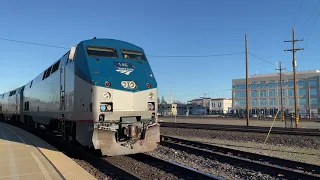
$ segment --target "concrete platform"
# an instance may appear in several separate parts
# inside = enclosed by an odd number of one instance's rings
[[[62,179],[73,180],[94,180],[95,178],[75,162],[64,154],[53,147],[36,136],[20,128],[3,123],[0,123],[0,180],[14,179],[21,180],[58,180]]]
[[[211,124],[232,125],[237,125],[246,126],[246,119],[217,118],[203,117],[189,117],[181,116],[173,117],[159,116],[158,119],[160,123],[163,122],[167,122],[186,123]],[[320,124],[319,120],[300,120],[299,123],[298,127],[301,128],[305,128],[320,129]],[[258,126],[269,127],[272,125],[273,119],[269,119],[259,120],[252,118],[250,118],[249,125],[252,126]],[[277,119],[274,124],[273,127],[285,127],[285,122],[280,121],[282,120]],[[286,120],[287,127],[291,127],[291,120]],[[295,127],[295,120],[293,120],[292,123],[292,127]]]

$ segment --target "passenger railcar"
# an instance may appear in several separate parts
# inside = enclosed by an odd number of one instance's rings
[[[102,154],[110,156],[129,154],[151,151],[157,148],[160,138],[159,124],[157,122],[157,82],[142,48],[130,43],[118,40],[108,39],[92,39],[80,42],[43,72],[24,86],[4,94],[1,100],[0,114],[11,121],[16,121],[35,128],[39,128],[61,134],[64,138],[77,141],[84,146],[92,147],[101,150]]]

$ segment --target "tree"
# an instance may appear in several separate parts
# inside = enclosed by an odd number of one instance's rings
[[[164,98],[164,96],[162,96],[161,103],[162,104],[167,104],[167,103]]]
[[[160,100],[158,96],[157,98],[158,104],[160,104]]]

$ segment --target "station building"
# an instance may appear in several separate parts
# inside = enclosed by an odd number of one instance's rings
[[[275,115],[279,108],[281,111],[280,76],[277,72],[272,74],[267,74],[253,75],[249,77],[249,99],[250,103],[249,105],[251,114],[258,114]],[[296,73],[297,80],[298,98],[298,106],[299,114],[304,114],[308,112],[308,92],[310,92],[310,96],[311,114],[320,114],[320,94],[319,89],[320,71],[316,70],[309,70],[307,71],[301,71]],[[232,79],[232,91],[233,89],[232,97],[232,108],[235,113],[240,113],[246,111],[246,78],[240,79]],[[293,72],[284,72],[282,76],[283,100],[284,108],[286,113],[294,113],[294,89]]]

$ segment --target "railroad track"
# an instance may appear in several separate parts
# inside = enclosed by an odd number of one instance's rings
[[[161,145],[162,145],[174,148],[198,155],[204,156],[213,159],[231,164],[237,166],[243,167],[257,171],[263,172],[272,176],[290,179],[320,179],[320,166],[288,160],[252,153],[222,147],[204,143],[192,141],[161,135]]]
[[[268,132],[270,128],[268,127],[252,126],[248,126],[228,125],[208,124],[204,124],[184,123],[176,123],[164,122],[160,122],[161,127],[181,128],[194,129],[216,130],[225,131],[249,132],[262,133],[268,133]],[[283,134],[292,135],[313,136],[320,136],[320,129],[313,129],[299,128],[301,129],[291,128],[273,127],[271,133],[274,134]]]
[[[129,155],[127,156],[138,161],[149,165],[156,168],[160,169],[165,172],[167,172],[165,174],[159,173],[155,173],[151,172],[151,176],[150,174],[147,179],[172,179],[173,175],[175,180],[175,178],[180,179],[193,179],[210,180],[214,179],[218,180],[222,180],[222,178],[215,176],[211,174],[202,172],[192,168],[176,163],[175,162],[162,159],[156,157],[148,154],[142,153],[138,153],[140,154],[135,154]],[[145,177],[141,177],[141,179],[145,179]]]

